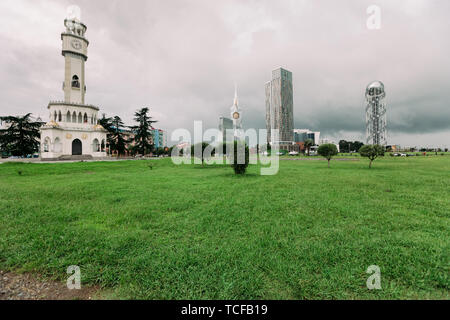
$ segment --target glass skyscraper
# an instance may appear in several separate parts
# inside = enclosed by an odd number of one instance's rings
[[[294,140],[293,131],[294,127],[293,122],[293,95],[292,72],[286,70],[282,68],[278,68],[272,72],[272,80],[266,83],[265,87],[266,117],[266,126],[268,133],[268,143],[273,144],[279,144],[280,149],[293,150],[294,148]],[[278,141],[272,141],[271,133],[273,129],[278,129],[279,133],[279,137]]]

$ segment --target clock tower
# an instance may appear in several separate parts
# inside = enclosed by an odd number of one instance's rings
[[[87,60],[87,48],[89,44],[88,40],[85,38],[85,34],[87,27],[77,19],[65,19],[64,23],[66,30],[61,34],[62,46],[62,54],[65,59],[65,75],[63,84],[64,96],[64,101],[68,103],[75,103],[84,104],[85,100],[86,85],[85,84],[85,63]]]
[[[65,30],[61,33],[62,47],[62,53],[65,63],[65,73],[63,85],[64,97],[63,101],[50,101],[47,107],[49,117],[49,121],[41,127],[41,159],[50,160],[61,160],[102,159],[107,156],[106,152],[107,132],[98,122],[99,107],[85,102],[86,87],[85,82],[85,63],[87,59],[87,48],[89,43],[85,36],[87,27],[77,18],[72,16],[64,20]]]
[[[242,113],[238,105],[237,87],[235,85],[235,93],[233,106],[232,106],[230,111],[233,124],[234,137],[238,139],[242,138],[243,131],[242,124]]]

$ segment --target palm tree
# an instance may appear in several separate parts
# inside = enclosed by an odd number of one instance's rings
[[[0,147],[3,152],[9,153],[15,156],[21,156],[25,157],[39,151],[39,142],[40,134],[39,129],[41,126],[40,122],[31,121],[31,113],[29,113],[22,117],[6,116],[0,118],[0,120],[7,124],[6,129],[0,129]]]
[[[307,149],[308,155],[309,157],[310,153],[310,148],[314,145],[314,141],[311,139],[306,139],[304,143],[305,148]]]
[[[149,152],[153,150],[153,143],[152,139],[153,135],[152,131],[153,127],[152,124],[158,122],[154,120],[153,121],[151,116],[148,115],[149,111],[149,108],[145,107],[135,112],[134,117],[134,121],[138,122],[138,125],[130,127],[134,134],[134,138],[135,144],[134,149],[138,152],[143,156]]]

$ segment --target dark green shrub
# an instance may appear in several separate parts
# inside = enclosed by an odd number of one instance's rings
[[[247,168],[249,163],[249,149],[246,143],[244,142],[238,141],[234,141],[234,145],[233,156],[231,160],[231,166],[233,167],[235,174],[245,174]]]

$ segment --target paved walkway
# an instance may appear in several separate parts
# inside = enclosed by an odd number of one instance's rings
[[[0,270],[0,300],[39,300],[43,299],[48,300],[85,300],[96,299],[100,291],[98,287],[88,287],[82,286],[80,290],[75,289],[69,290],[64,282],[45,280],[37,275],[29,273],[19,274],[11,272],[7,272]]]

